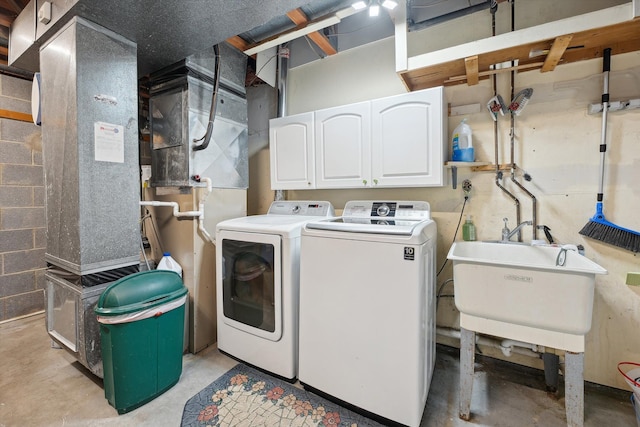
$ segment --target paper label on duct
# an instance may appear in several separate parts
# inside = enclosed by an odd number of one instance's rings
[[[119,163],[124,163],[124,127],[119,125],[111,124],[103,122],[95,122],[94,125],[95,160],[99,161]]]

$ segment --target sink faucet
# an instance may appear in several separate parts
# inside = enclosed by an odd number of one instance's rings
[[[507,242],[517,233],[521,230],[521,228],[527,225],[532,225],[532,221],[524,221],[517,225],[513,230],[509,230],[508,225],[508,218],[503,218],[504,223],[504,227],[502,230],[502,240],[503,242]]]

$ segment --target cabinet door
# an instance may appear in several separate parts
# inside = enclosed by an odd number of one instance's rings
[[[447,116],[445,110],[443,88],[439,87],[376,100],[372,101],[372,181],[379,186],[444,186],[444,142]]]
[[[316,172],[316,188],[340,188],[369,186],[370,176],[370,102],[359,103],[316,111],[315,116]]]
[[[271,188],[275,190],[300,189],[310,189],[315,188],[313,118],[313,112],[299,114],[270,120],[269,140],[270,148]]]

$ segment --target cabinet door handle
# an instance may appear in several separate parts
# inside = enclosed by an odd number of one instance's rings
[[[367,180],[363,179],[363,181],[362,179],[363,185],[367,185]]]
[[[378,185],[378,180],[377,179],[373,179],[374,185]]]

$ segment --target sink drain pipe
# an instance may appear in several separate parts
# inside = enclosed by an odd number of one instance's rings
[[[545,347],[530,343],[507,339],[500,340],[493,338],[489,338],[476,333],[476,344],[478,344],[490,347],[500,349],[505,357],[509,357],[514,353],[539,359],[542,358],[544,370],[546,390],[553,393],[557,393],[559,386],[560,360],[559,355],[550,351]],[[436,334],[442,336],[460,340],[461,330],[453,328],[436,326]]]
[[[509,357],[514,353],[536,358],[541,358],[541,353],[545,353],[545,347],[534,344],[509,339],[499,340],[479,335],[481,334],[476,334],[476,344],[478,344],[494,348],[500,349],[504,356]],[[461,330],[448,327],[436,327],[436,333],[439,335],[451,338],[460,339]]]
[[[194,211],[181,211],[178,202],[150,201],[139,201],[139,206],[164,207],[168,207],[172,208],[172,213],[175,218],[189,218],[198,219],[198,230],[205,241],[210,243],[215,244],[215,240],[205,228],[204,225],[204,213],[205,209],[204,207],[206,199],[212,191],[212,183],[210,178],[206,177],[197,177],[196,180],[204,182],[206,184],[205,193],[200,199],[199,204],[199,209]]]

